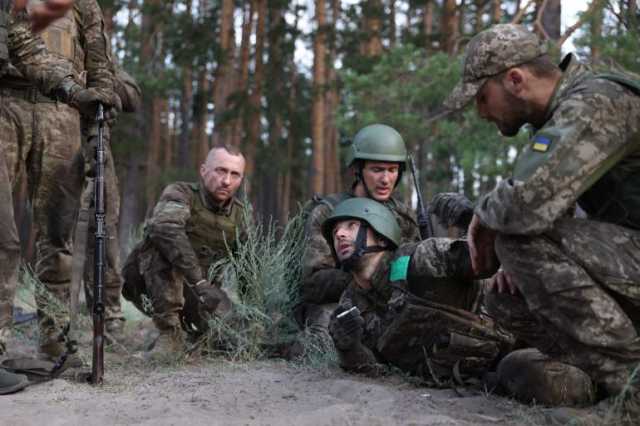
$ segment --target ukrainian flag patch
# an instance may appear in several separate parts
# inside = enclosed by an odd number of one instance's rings
[[[391,263],[390,276],[390,282],[406,280],[408,272],[409,264],[410,260],[410,256],[401,256],[396,259]]]
[[[552,140],[548,137],[543,135],[537,135],[534,137],[532,149],[535,151],[540,152],[546,152],[549,148],[551,144]]]

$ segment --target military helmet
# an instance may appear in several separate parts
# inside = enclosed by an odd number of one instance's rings
[[[401,231],[397,221],[393,213],[384,205],[370,198],[361,198],[358,197],[345,200],[338,204],[331,215],[322,223],[322,231],[323,235],[331,247],[333,246],[333,228],[337,222],[350,219],[358,219],[367,222],[373,230],[384,237],[396,246],[400,246],[401,236]]]
[[[364,160],[405,163],[407,156],[407,150],[402,136],[392,127],[382,124],[372,124],[361,129],[355,136],[349,150],[346,160],[347,166],[351,166],[356,160]]]

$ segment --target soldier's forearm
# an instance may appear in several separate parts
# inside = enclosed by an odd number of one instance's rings
[[[304,301],[310,303],[322,304],[327,303],[335,303],[339,301],[342,294],[351,280],[351,274],[338,269],[324,269],[315,272],[304,280],[302,296]]]

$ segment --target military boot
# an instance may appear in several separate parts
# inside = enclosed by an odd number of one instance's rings
[[[497,371],[499,383],[508,394],[525,403],[534,403],[552,406],[585,406],[593,404],[595,400],[595,388],[589,376],[577,367],[554,360],[543,354],[536,349],[530,348],[513,351],[499,363]]]
[[[7,371],[3,369],[0,369],[0,395],[3,395],[17,392],[23,389],[28,386],[29,382],[26,376],[19,374],[14,374]]]
[[[145,359],[157,362],[168,363],[180,360],[185,356],[185,336],[183,330],[179,327],[160,329],[159,335],[151,349],[145,353]]]

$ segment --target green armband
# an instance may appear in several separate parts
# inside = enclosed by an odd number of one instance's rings
[[[402,281],[407,279],[408,272],[410,260],[410,256],[401,256],[396,259],[391,263],[390,276],[390,282]]]

